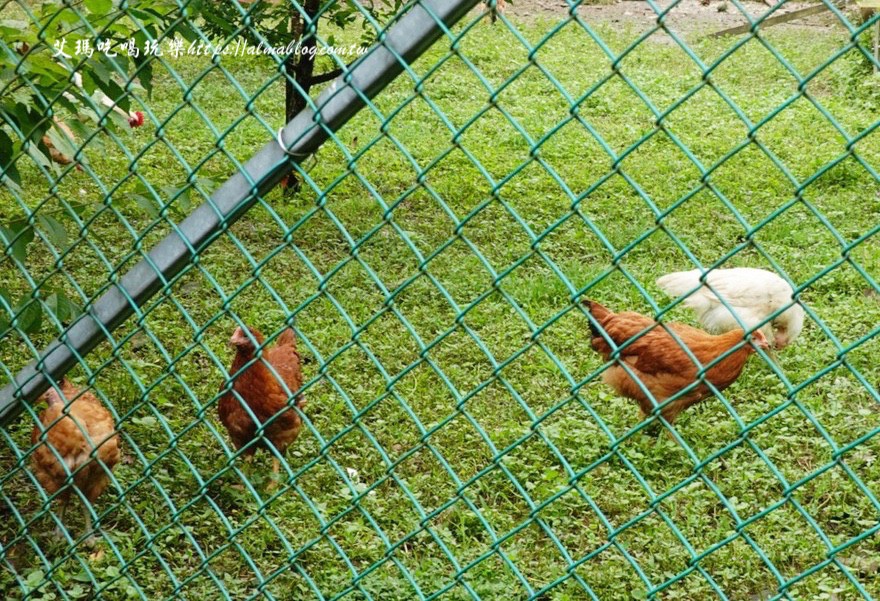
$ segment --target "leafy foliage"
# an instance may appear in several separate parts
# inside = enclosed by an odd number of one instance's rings
[[[259,0],[249,3],[220,3],[203,0],[196,0],[189,7],[205,21],[203,29],[211,35],[226,40],[241,36],[254,46],[263,43],[273,47],[285,46],[291,42],[302,41],[292,38],[291,24],[305,16],[287,2],[274,2]],[[364,47],[374,43],[377,33],[375,23],[384,24],[404,4],[403,0],[384,0],[379,2],[353,3],[338,1],[326,2],[318,8],[318,18],[338,30],[343,30],[350,26],[359,26],[361,30],[359,44]],[[332,32],[323,40],[329,45],[335,45],[338,40]],[[319,26],[316,22],[313,31],[317,32]]]
[[[276,49],[276,54],[268,55],[280,64],[286,78],[284,112],[285,120],[290,120],[306,107],[312,86],[329,80],[341,73],[341,66],[328,57],[321,66],[316,59],[320,49],[336,46],[336,33],[341,34],[347,27],[357,24],[361,26],[359,43],[362,48],[374,42],[383,26],[403,4],[403,0],[384,0],[370,3],[311,0],[292,3],[261,0],[245,3],[219,3],[194,0],[192,9],[205,20],[205,31],[226,43],[242,36],[247,43],[257,47],[270,47]],[[319,32],[321,21],[330,26],[330,33]]]
[[[19,197],[23,195],[18,161],[28,156],[50,180],[60,178],[70,167],[53,162],[47,141],[64,156],[76,157],[78,164],[89,165],[76,140],[88,140],[91,147],[100,148],[101,134],[126,132],[129,126],[122,116],[100,104],[97,93],[103,93],[126,112],[132,107],[132,92],[142,90],[151,96],[153,80],[153,55],[143,51],[149,44],[176,38],[177,34],[187,41],[205,41],[191,26],[192,20],[180,19],[181,6],[173,0],[141,0],[131,6],[106,0],[84,0],[74,3],[57,0],[42,0],[36,3],[18,3],[19,11],[8,11],[0,21],[0,175],[0,181]],[[186,6],[190,17],[202,17],[204,31],[221,43],[242,35],[252,45],[286,46],[304,21],[289,3],[258,0],[248,4],[206,2],[198,0]],[[29,219],[25,214],[0,224],[0,235],[5,253],[23,265],[29,243],[35,239],[35,227],[62,253],[67,247],[71,237],[68,232],[70,214],[63,212]],[[357,23],[362,27],[360,46],[371,44],[376,35],[375,22],[385,22],[402,4],[402,0],[370,3],[366,18],[352,3],[329,2],[317,9],[318,17],[338,31]],[[5,318],[5,326],[15,325],[26,334],[40,329],[42,309],[62,308],[58,322],[75,315],[78,305],[60,290],[35,292],[15,302],[16,309]],[[164,186],[160,191],[175,202],[175,210],[188,210],[191,182]],[[143,186],[128,196],[153,219],[162,212]],[[42,294],[59,300],[51,303],[30,302]],[[307,92],[312,84],[310,72],[299,84]],[[198,178],[205,190],[216,185],[208,178]],[[73,72],[81,75],[81,86],[74,83]],[[325,42],[332,46],[337,40],[331,33]],[[58,123],[61,117],[66,130]]]
[[[85,0],[75,3],[58,0],[43,0],[5,8],[0,24],[0,181],[19,198],[24,195],[18,161],[28,156],[50,180],[60,178],[64,168],[52,160],[47,141],[64,156],[76,156],[78,163],[88,164],[70,134],[99,147],[102,133],[127,131],[129,125],[122,116],[102,105],[96,93],[101,92],[127,112],[131,106],[131,91],[142,89],[152,91],[152,57],[144,53],[129,53],[122,50],[123,45],[144,49],[147,43],[179,34],[190,40],[195,36],[186,21],[176,22],[180,6],[171,0],[146,0],[124,9],[109,0]],[[11,306],[6,297],[0,309],[0,332],[12,324],[25,334],[40,330],[43,308],[51,312],[59,322],[67,322],[80,312],[79,306],[60,289],[41,289],[21,298]],[[63,212],[52,215],[42,212],[36,217],[19,216],[0,223],[0,239],[4,252],[22,265],[37,228],[61,253],[69,246],[68,222],[71,215]],[[86,207],[76,203],[72,208],[78,215]],[[80,74],[81,86],[74,82],[73,72]]]

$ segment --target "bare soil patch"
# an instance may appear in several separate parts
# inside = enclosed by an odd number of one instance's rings
[[[705,5],[699,0],[684,0],[673,6],[664,16],[665,25],[677,34],[701,36],[747,23],[746,17],[737,6],[726,0],[711,0]],[[582,5],[577,8],[577,14],[588,23],[599,23],[648,29],[657,23],[658,16],[651,4],[641,0],[624,0],[618,2]],[[570,10],[568,3],[563,0],[519,0],[507,7],[509,16],[521,18],[551,18],[566,15]],[[810,30],[840,27],[840,21],[830,11],[819,14],[797,19],[774,27],[793,28]],[[777,9],[762,2],[742,2],[741,7],[753,18],[757,18],[771,11],[773,16],[786,14],[817,4],[813,2],[784,2],[782,7]],[[673,5],[672,0],[658,0],[656,4],[662,11]]]

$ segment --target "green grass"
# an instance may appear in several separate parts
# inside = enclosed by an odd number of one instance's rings
[[[618,309],[652,311],[628,275],[664,304],[654,278],[692,265],[676,240],[707,266],[742,245],[747,230],[726,203],[752,228],[794,197],[796,189],[764,152],[752,144],[716,166],[705,188],[657,223],[656,216],[701,184],[694,158],[708,169],[748,136],[747,127],[719,95],[705,87],[666,117],[663,129],[632,151],[576,208],[558,180],[579,196],[612,170],[612,159],[583,125],[574,121],[554,131],[570,112],[559,86],[575,99],[611,73],[608,59],[579,26],[570,23],[535,55],[555,86],[533,65],[502,90],[496,104],[454,139],[443,119],[460,129],[488,105],[488,93],[468,66],[454,56],[424,83],[423,92],[387,121],[364,110],[321,150],[300,193],[288,200],[274,191],[202,255],[199,264],[115,333],[116,347],[105,344],[85,359],[96,387],[117,412],[127,460],[114,472],[122,490],[109,490],[96,504],[106,538],[94,552],[55,541],[34,484],[16,458],[29,450],[30,412],[4,435],[0,587],[7,597],[25,595],[12,572],[38,590],[31,598],[90,598],[102,585],[104,598],[181,596],[215,598],[222,587],[230,597],[333,598],[409,599],[445,590],[444,598],[525,598],[554,583],[540,599],[614,599],[643,598],[649,587],[669,583],[655,599],[734,599],[769,599],[785,581],[789,599],[842,599],[880,598],[879,534],[839,550],[833,563],[811,572],[835,548],[876,527],[880,518],[880,439],[873,437],[841,454],[837,450],[879,428],[877,338],[848,352],[846,362],[875,387],[868,391],[845,366],[813,378],[880,323],[878,294],[853,266],[880,276],[880,241],[877,234],[847,252],[849,261],[824,274],[842,255],[841,244],[815,216],[821,213],[847,244],[876,227],[880,211],[880,183],[850,156],[811,182],[797,203],[753,234],[752,240],[799,284],[822,274],[801,296],[812,315],[800,339],[780,356],[789,387],[756,357],[726,396],[750,431],[746,440],[723,403],[710,399],[682,416],[676,429],[703,466],[665,437],[636,432],[637,408],[592,379],[602,362],[589,348],[587,320],[573,302],[580,293]],[[121,184],[82,233],[66,215],[72,246],[60,265],[41,241],[32,244],[25,265],[32,279],[93,295],[109,283],[107,269],[132,253],[135,234],[146,249],[171,230],[130,199],[137,175],[155,187],[180,185],[188,172],[175,153],[219,183],[236,169],[196,111],[181,105],[182,90],[167,73],[159,73],[149,108],[164,125],[161,137],[132,166],[113,142],[87,152],[99,181],[72,171],[48,197],[46,179],[22,160],[26,206],[63,211],[63,201],[101,202],[105,191]],[[237,317],[269,333],[293,312],[306,356],[307,429],[286,454],[291,486],[267,502],[264,490],[270,459],[229,463],[229,444],[213,406],[231,356],[226,344]],[[754,136],[802,182],[846,151],[844,140],[804,97],[765,124]],[[796,81],[754,40],[723,61],[711,79],[754,123],[764,119],[796,91]],[[702,80],[700,71],[679,47],[648,40],[621,62],[620,70],[663,112]],[[621,78],[611,78],[580,105],[578,114],[619,154],[654,129],[654,115]],[[806,89],[852,137],[877,121],[877,108],[854,82],[857,58],[849,52],[813,78]],[[528,63],[527,52],[506,28],[480,25],[461,42],[460,53],[495,87]],[[802,75],[819,66],[847,41],[837,30],[795,31],[779,28],[763,35]],[[192,88],[192,98],[220,133],[241,119],[246,102],[215,69]],[[224,136],[224,150],[242,162],[274,134],[250,115]],[[273,73],[266,63],[231,61],[225,65],[249,98]],[[8,331],[0,347],[3,374],[12,374],[31,358],[28,344]],[[281,90],[277,81],[256,99],[254,111],[272,128],[280,126]],[[412,97],[412,82],[403,77],[375,100],[387,115]],[[17,298],[31,288],[8,257],[0,265],[0,284]],[[636,38],[637,31],[597,28],[606,44],[619,52]],[[769,266],[756,246],[744,244],[727,265]],[[875,132],[854,145],[860,157],[877,169],[880,140]],[[194,82],[209,63],[195,59],[170,62],[184,82]],[[157,130],[151,124],[121,140],[132,152],[154,142]],[[731,42],[702,40],[690,48],[708,64]],[[541,20],[520,24],[522,36],[535,43],[554,25]],[[510,118],[535,141],[553,131],[537,153],[556,176],[530,157],[530,147]],[[0,215],[21,215],[20,201],[0,190]],[[437,46],[415,66],[423,74],[445,53]],[[51,325],[29,341],[39,349],[53,336]],[[187,208],[172,202],[168,219],[180,220]],[[338,145],[363,154],[351,166]],[[691,314],[677,308],[671,317],[691,322]],[[83,527],[73,506],[72,532]],[[413,161],[425,172],[421,187]]]

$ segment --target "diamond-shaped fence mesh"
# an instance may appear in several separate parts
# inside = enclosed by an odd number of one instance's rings
[[[738,2],[507,3],[445,0],[398,2],[99,0],[0,1],[0,386],[0,515],[0,588],[4,598],[453,599],[880,599],[880,368],[877,361],[880,326],[880,88],[872,38],[879,17],[843,3]],[[787,305],[764,314],[769,324],[795,302],[806,311],[803,332],[772,361],[759,350],[732,385],[669,424],[661,397],[643,422],[635,404],[601,382],[608,369],[640,365],[622,357],[647,331],[637,332],[606,361],[591,348],[591,321],[582,299],[672,322],[699,323],[681,299],[665,296],[654,281],[669,272],[751,267],[773,271],[794,288]],[[288,327],[296,332],[303,380],[274,415],[260,415],[265,390],[252,375]],[[232,398],[255,431],[247,445],[235,443],[217,413],[222,398]],[[267,339],[250,362],[233,366],[235,329],[259,329]],[[110,412],[104,436],[76,408],[91,394]],[[289,448],[278,448],[268,432],[291,419],[302,426]],[[109,480],[104,494],[90,496],[84,479]],[[694,356],[703,383],[712,365]]]

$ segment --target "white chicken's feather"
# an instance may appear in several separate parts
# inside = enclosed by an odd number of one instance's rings
[[[792,302],[793,289],[786,281],[774,273],[755,268],[732,268],[711,270],[704,280],[708,284],[696,289],[700,284],[701,271],[697,269],[669,274],[658,279],[656,284],[668,294],[675,297],[688,295],[683,304],[694,310],[698,319],[704,327],[713,332],[723,332],[744,326],[750,329],[765,321],[769,316]],[[800,332],[803,324],[804,312],[798,304],[794,304],[761,328],[768,338],[779,343],[777,347],[782,348],[794,340]],[[719,295],[735,311],[735,318],[721,301]]]

